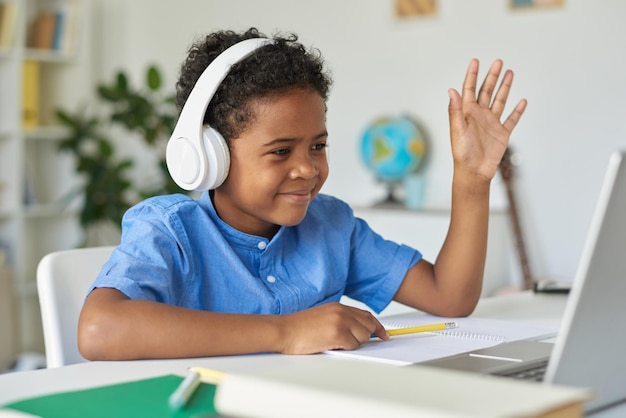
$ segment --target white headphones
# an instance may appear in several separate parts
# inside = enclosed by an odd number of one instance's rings
[[[230,164],[230,156],[228,146],[222,135],[209,125],[203,126],[204,115],[209,104],[220,84],[230,71],[231,66],[246,58],[256,50],[275,41],[265,38],[251,38],[240,42],[228,48],[212,61],[197,81],[184,105],[166,149],[166,163],[171,176],[182,189],[202,191],[214,189],[220,186],[228,175]]]

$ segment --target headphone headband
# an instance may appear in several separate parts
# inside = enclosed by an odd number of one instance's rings
[[[226,49],[210,63],[196,82],[180,113],[176,126],[167,146],[166,153],[166,163],[172,177],[179,186],[186,190],[206,190],[218,187],[226,178],[230,163],[228,148],[221,135],[210,127],[205,128],[203,124],[204,116],[210,102],[221,83],[228,74],[232,66],[246,58],[258,49],[266,45],[275,43],[272,39],[264,38],[250,38],[237,43]],[[207,133],[207,128],[213,131]]]

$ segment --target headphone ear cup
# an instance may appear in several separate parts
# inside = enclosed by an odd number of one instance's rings
[[[219,132],[209,126],[204,126],[202,130],[202,137],[195,140],[189,138],[172,136],[168,143],[166,151],[166,163],[171,176],[180,187],[186,190],[206,191],[219,187],[225,180],[228,174],[230,165],[230,155],[227,143]]]
[[[203,130],[203,139],[205,154],[206,168],[205,173],[202,173],[203,180],[196,189],[199,191],[211,190],[220,186],[227,178],[230,166],[230,154],[227,142],[218,131],[209,126],[205,126]]]
[[[199,143],[183,136],[178,136],[174,134],[168,142],[166,150],[166,164],[172,178],[180,187],[186,190],[194,190],[200,180],[204,165],[204,154]]]

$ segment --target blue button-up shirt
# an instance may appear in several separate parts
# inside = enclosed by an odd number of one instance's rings
[[[362,302],[379,313],[392,299],[408,270],[421,259],[421,254],[414,249],[385,240],[369,228],[365,221],[355,217],[347,204],[331,196],[319,195],[311,202],[304,220],[296,226],[282,227],[271,240],[238,231],[220,219],[213,206],[209,193],[204,193],[198,200],[182,195],[159,196],[139,203],[126,213],[122,225],[122,240],[92,286],[118,289],[132,299],[151,300],[194,309],[236,313],[284,314],[339,300],[343,294]]]

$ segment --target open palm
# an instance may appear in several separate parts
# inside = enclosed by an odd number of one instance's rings
[[[469,64],[463,86],[462,95],[453,89],[449,90],[450,101],[449,108],[450,130],[454,163],[473,174],[483,177],[488,180],[492,179],[508,145],[511,133],[519,121],[526,107],[527,103],[525,99],[520,101],[508,117],[501,123],[501,117],[506,105],[513,79],[513,73],[510,69],[506,71],[499,87],[497,85],[503,65],[502,60],[497,60],[492,64],[486,77],[477,95],[477,81],[479,64],[478,60],[474,59]]]

